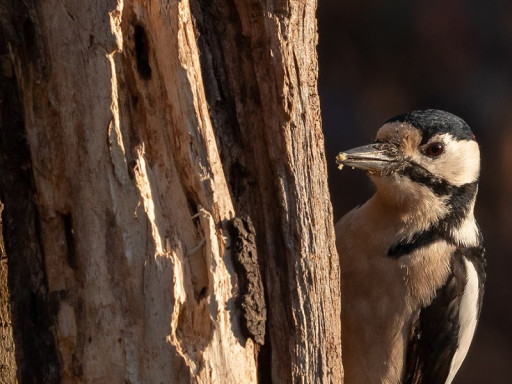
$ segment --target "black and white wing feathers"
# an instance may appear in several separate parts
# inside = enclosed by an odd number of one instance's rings
[[[461,328],[469,325],[461,323],[461,318],[460,314],[462,301],[469,279],[465,259],[469,261],[479,277],[478,286],[478,294],[475,317],[478,318],[482,302],[483,286],[485,278],[485,263],[483,247],[459,248],[452,256],[451,265],[451,272],[444,286],[438,289],[436,296],[430,305],[420,310],[412,327],[409,343],[407,347],[407,354],[402,384],[444,384],[453,377],[452,369],[458,369],[459,365],[454,368],[452,362],[459,347]]]

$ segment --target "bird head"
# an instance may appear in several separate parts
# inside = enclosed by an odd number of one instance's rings
[[[377,193],[385,197],[386,201],[405,203],[411,206],[423,202],[443,208],[453,196],[464,194],[465,200],[475,198],[480,168],[480,156],[479,147],[471,130],[465,121],[450,113],[432,109],[415,111],[395,117],[387,121],[378,131],[374,143],[340,153],[336,160],[340,167],[347,166],[364,170],[368,173],[377,187]]]

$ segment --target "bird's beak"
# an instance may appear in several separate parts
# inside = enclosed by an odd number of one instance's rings
[[[348,166],[366,171],[372,174],[387,174],[398,167],[400,160],[400,152],[397,146],[391,143],[377,143],[368,145],[348,150],[348,151],[339,153],[336,159],[339,170],[344,166]]]

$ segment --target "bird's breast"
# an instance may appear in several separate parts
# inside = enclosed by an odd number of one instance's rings
[[[351,211],[336,224],[337,247],[340,257],[342,280],[342,324],[344,363],[348,383],[366,382],[389,383],[396,383],[400,380],[404,364],[406,347],[411,327],[411,318],[419,309],[432,301],[437,289],[445,283],[450,271],[450,257],[455,247],[441,239],[417,248],[397,258],[390,257],[387,252],[396,242],[403,230],[395,220],[378,212],[378,208],[364,205],[358,209]]]

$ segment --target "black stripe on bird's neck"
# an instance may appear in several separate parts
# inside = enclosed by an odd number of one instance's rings
[[[405,239],[399,241],[391,246],[388,250],[388,257],[397,258],[407,255],[416,250],[428,246],[437,241],[444,240],[450,244],[459,245],[459,239],[455,238],[453,233],[455,229],[459,228],[462,223],[472,210],[476,193],[478,188],[478,182],[466,184],[458,187],[451,185],[451,192],[448,201],[448,214],[435,223],[432,223],[430,227],[426,230],[417,232]]]
[[[472,182],[455,188],[450,197],[448,202],[449,210],[449,214],[442,220],[442,224],[447,225],[450,229],[458,226],[467,216],[473,208],[474,202],[478,189],[478,182]]]
[[[392,258],[397,259],[403,256],[408,255],[417,250],[421,248],[426,247],[435,242],[443,238],[440,232],[435,229],[437,228],[431,228],[425,231],[421,232],[414,233],[411,239],[400,241],[392,245],[388,250],[387,255]]]
[[[426,186],[434,192],[438,196],[442,196],[451,195],[456,187],[449,183],[445,180],[433,174],[425,168],[414,162],[410,161],[401,169],[400,174],[407,177],[412,181]]]

